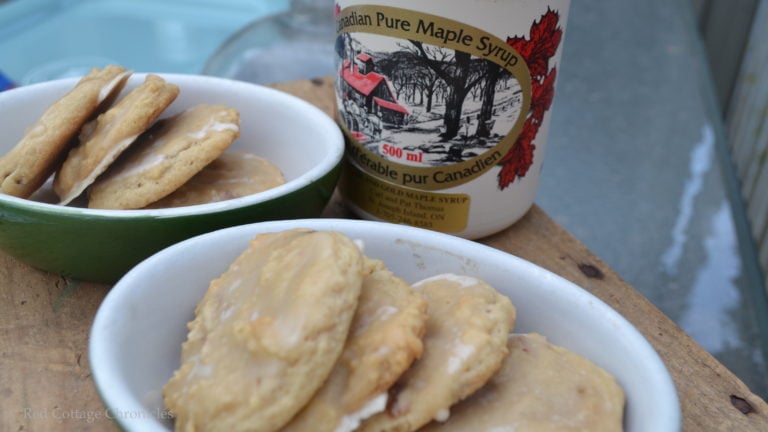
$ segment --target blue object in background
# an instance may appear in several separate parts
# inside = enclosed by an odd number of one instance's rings
[[[8,90],[9,89],[15,87],[15,84],[7,77],[0,71],[0,91]]]
[[[70,76],[82,76],[93,67],[103,67],[108,64],[118,64],[137,72],[180,73],[200,73],[206,60],[229,36],[255,19],[286,10],[289,0],[75,0],[0,0],[0,66],[8,77],[19,86]]]

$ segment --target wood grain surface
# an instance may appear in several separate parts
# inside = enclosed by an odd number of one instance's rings
[[[109,286],[75,281],[33,269],[4,253],[0,253],[0,431],[110,431],[116,429],[109,417],[131,414],[108,412],[101,402],[91,379],[87,348],[90,326],[100,303],[109,290]],[[768,431],[768,405],[727,369],[698,345],[670,320],[575,238],[558,225],[535,205],[526,216],[513,226],[480,242],[519,256],[554,272],[591,292],[614,308],[636,326],[658,351],[674,379],[681,402],[685,431]],[[331,113],[334,107],[331,81],[326,79],[283,84],[278,88],[302,97]],[[335,196],[323,216],[329,217],[352,217]]]

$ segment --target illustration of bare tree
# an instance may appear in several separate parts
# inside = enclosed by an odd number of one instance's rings
[[[477,73],[481,71],[486,72],[485,68],[473,67],[479,60],[473,60],[470,54],[456,50],[452,51],[425,45],[418,41],[410,40],[411,44],[415,47],[422,63],[428,67],[447,85],[448,91],[445,108],[444,121],[444,131],[441,135],[442,141],[447,141],[457,136],[461,130],[462,108],[466,97],[470,90],[485,77],[485,73]]]
[[[494,102],[497,84],[502,70],[500,66],[491,62],[486,62],[485,84],[483,88],[483,98],[478,120],[478,125],[476,133],[476,137],[484,138],[489,137],[491,133],[491,121],[493,114]]]

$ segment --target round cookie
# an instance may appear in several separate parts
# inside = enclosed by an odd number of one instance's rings
[[[195,318],[189,325],[188,339],[182,346],[181,366],[163,388],[165,405],[175,416],[175,430],[207,430],[264,432],[277,430],[289,421],[309,400],[329,375],[342,350],[356,309],[364,275],[362,254],[355,244],[340,233],[323,231],[292,230],[259,235],[221,277],[213,281],[195,311]]]
[[[239,114],[235,109],[220,105],[198,105],[175,116],[161,120],[139,137],[131,149],[97,180],[89,190],[89,207],[107,209],[135,209],[142,208],[172,193],[224,152],[239,135]]]
[[[516,334],[509,337],[508,347],[510,352],[502,367],[489,383],[470,397],[455,406],[450,419],[444,423],[433,422],[420,431],[430,432],[503,431],[509,430],[532,431],[591,431],[598,432],[621,431],[625,398],[623,391],[613,376],[588,360],[563,348],[550,344],[543,336],[536,334]]]
[[[168,208],[202,204],[227,200],[261,192],[275,187],[285,183],[285,179],[279,168],[269,161],[253,154],[244,152],[229,151],[224,153],[175,191],[169,195],[151,204],[146,208]]]
[[[488,381],[500,367],[507,354],[507,338],[515,323],[516,311],[509,299],[484,282],[472,277],[445,274],[426,279],[412,286],[427,299],[429,315],[424,341],[424,352],[421,358],[412,365],[390,391],[390,399],[387,410],[364,421],[359,432],[388,431],[407,432],[414,431],[433,420],[447,420],[451,406],[470,395]]]
[[[306,406],[281,432],[329,431],[348,432],[356,430],[362,420],[386,409],[387,391],[410,365],[422,354],[423,346],[421,339],[427,321],[427,305],[425,300],[411,289],[407,283],[393,275],[380,260],[366,259],[367,273],[363,280],[363,285],[357,309],[344,350],[327,381]]]
[[[140,134],[144,132],[175,99],[180,89],[175,85],[166,82],[160,76],[148,75],[143,83],[132,90],[112,107],[92,122],[85,125],[80,135],[80,143],[70,151],[61,167],[57,172],[53,184],[54,190],[61,200],[60,204],[65,205],[77,197],[104,172],[117,157],[133,143]]]
[[[26,198],[32,194],[51,176],[58,166],[70,143],[76,136],[85,123],[91,119],[100,111],[111,104],[114,99],[120,92],[131,73],[120,66],[110,65],[101,70],[95,67],[78,82],[74,88],[51,105],[33,125],[29,127],[26,134],[9,153],[0,158],[0,193]]]

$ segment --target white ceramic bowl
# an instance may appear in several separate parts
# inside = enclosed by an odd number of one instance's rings
[[[154,210],[100,210],[63,206],[0,194],[0,249],[38,268],[79,279],[113,283],[137,262],[174,243],[215,229],[267,220],[318,217],[332,195],[339,175],[344,146],[342,134],[333,119],[307,102],[283,92],[249,83],[199,75],[159,74],[180,87],[180,94],[161,116],[166,117],[198,104],[225,104],[237,109],[241,115],[240,136],[232,145],[231,150],[249,151],[273,161],[287,177],[285,184],[263,192],[235,199],[210,204]],[[0,93],[0,157],[10,150],[48,106],[75,86],[77,79],[62,79],[18,88]],[[146,74],[135,73],[130,79],[123,94],[143,81]],[[46,184],[36,196],[41,199],[54,194]]]
[[[625,432],[655,432],[677,431],[680,427],[680,409],[673,382],[656,352],[637,330],[620,315],[597,298],[561,277],[519,258],[483,245],[453,236],[401,225],[355,220],[315,219],[267,222],[225,229],[193,238],[170,247],[143,262],[126,275],[109,293],[96,315],[90,338],[90,364],[98,390],[116,421],[127,431],[170,431],[173,424],[163,416],[161,388],[179,365],[181,343],[186,339],[186,323],[192,319],[194,307],[202,297],[210,280],[218,277],[247,246],[248,241],[257,234],[300,227],[343,232],[351,238],[363,240],[367,256],[382,259],[393,272],[411,283],[436,274],[450,272],[479,277],[509,296],[517,308],[518,316],[515,332],[539,332],[550,340],[585,356],[614,375],[626,392]]]

